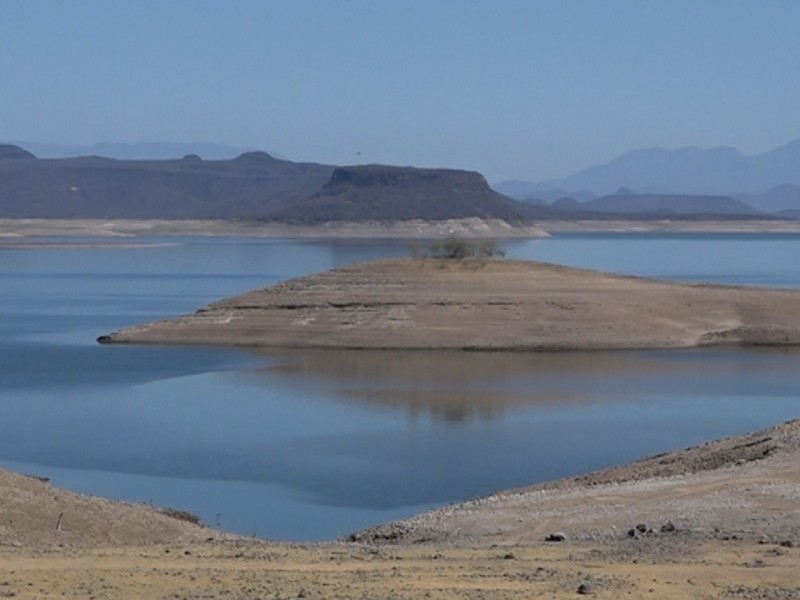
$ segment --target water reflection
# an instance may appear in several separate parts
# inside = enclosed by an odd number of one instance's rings
[[[631,352],[540,353],[428,351],[261,351],[261,355],[269,358],[269,365],[255,372],[257,378],[287,377],[309,393],[322,394],[337,401],[405,412],[411,421],[427,418],[455,424],[470,421],[499,419],[512,410],[552,407],[587,406],[624,401],[660,394],[734,396],[745,394],[783,396],[795,394],[795,372],[800,349],[737,349]]]

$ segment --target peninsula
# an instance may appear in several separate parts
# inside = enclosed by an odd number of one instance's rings
[[[410,258],[385,260],[353,265],[296,279],[210,304],[193,314],[124,329],[98,338],[101,343],[228,345],[297,348],[517,350],[611,350],[736,345],[800,345],[800,291],[680,283],[603,273],[536,262],[480,258],[459,260],[435,258]]]

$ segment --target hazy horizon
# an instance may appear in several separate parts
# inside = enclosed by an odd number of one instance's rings
[[[747,156],[766,152],[800,137],[796,122],[800,88],[795,56],[800,55],[800,4],[791,1],[642,3],[633,1],[576,3],[509,1],[498,3],[457,1],[385,3],[361,1],[231,2],[109,3],[96,0],[68,3],[36,1],[4,3],[0,9],[0,74],[8,84],[0,96],[0,139],[67,145],[168,142],[217,144],[241,148],[260,148],[294,160],[332,164],[376,163],[460,168],[481,171],[491,182],[512,179],[536,181],[562,177],[636,149],[732,146]]]

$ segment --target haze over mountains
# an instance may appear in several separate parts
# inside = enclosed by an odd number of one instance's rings
[[[492,190],[480,174],[466,171],[373,165],[346,167],[286,161],[258,151],[247,152],[229,160],[204,160],[193,154],[170,160],[119,160],[95,156],[55,159],[40,159],[23,148],[12,145],[0,145],[0,217],[13,218],[256,219],[313,224],[322,222],[347,220],[351,221],[442,220],[474,217],[524,222],[543,209],[508,198]]]
[[[213,156],[226,156],[238,149],[210,144],[96,145],[92,149],[129,156],[165,156],[170,158],[120,159],[90,155],[67,158],[41,158],[18,145],[0,144],[0,218],[256,219],[313,224],[331,221],[361,221],[440,220],[469,218],[500,219],[513,223],[539,219],[667,219],[800,217],[800,139],[770,152],[749,158],[730,148],[669,150],[657,149],[632,151],[603,166],[592,167],[565,178],[540,183],[504,182],[491,188],[480,173],[451,169],[429,169],[380,165],[338,166],[288,161],[260,151],[248,151],[231,158],[206,159],[195,153],[176,156],[185,150],[205,150]]]
[[[693,147],[671,150],[656,148],[630,151],[604,165],[590,167],[566,177],[536,183],[521,181],[505,181],[494,185],[495,190],[518,199],[535,199],[551,202],[563,197],[569,197],[582,201],[615,194],[622,187],[639,194],[725,196],[738,198],[759,211],[774,212],[785,210],[800,210],[800,138],[771,151],[751,156],[745,155],[730,147],[721,147],[704,150]]]
[[[257,150],[253,148],[240,148],[222,144],[206,143],[153,142],[149,143],[97,143],[89,145],[78,145],[43,143],[9,140],[0,143],[21,147],[42,159],[57,158],[69,158],[91,156],[98,156],[123,160],[167,160],[180,158],[186,155],[195,154],[207,160],[230,160],[246,152]],[[279,154],[269,153],[277,158],[283,158]]]

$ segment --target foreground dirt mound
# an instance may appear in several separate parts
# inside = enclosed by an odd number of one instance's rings
[[[30,549],[44,549],[60,547],[98,547],[144,545],[169,542],[200,542],[209,539],[228,539],[234,537],[199,525],[192,515],[178,511],[115,501],[73,493],[55,487],[36,477],[17,474],[0,469],[0,545]]]
[[[772,290],[727,286],[693,285],[614,275],[535,262],[486,259],[457,260],[437,259],[396,259],[354,265],[285,282],[265,289],[215,302],[192,315],[126,329],[100,338],[105,343],[206,344],[287,347],[395,349],[550,350],[670,348],[710,345],[767,345],[800,344],[800,291]]]
[[[435,541],[462,544],[490,541],[527,544],[549,540],[610,541],[631,538],[646,538],[652,542],[651,553],[661,547],[674,547],[674,537],[708,540],[713,539],[789,540],[794,545],[800,540],[800,419],[752,434],[720,440],[699,446],[655,456],[627,465],[584,475],[497,494],[486,498],[450,506],[406,520],[387,524],[353,535],[353,540],[377,543],[414,543]]]

